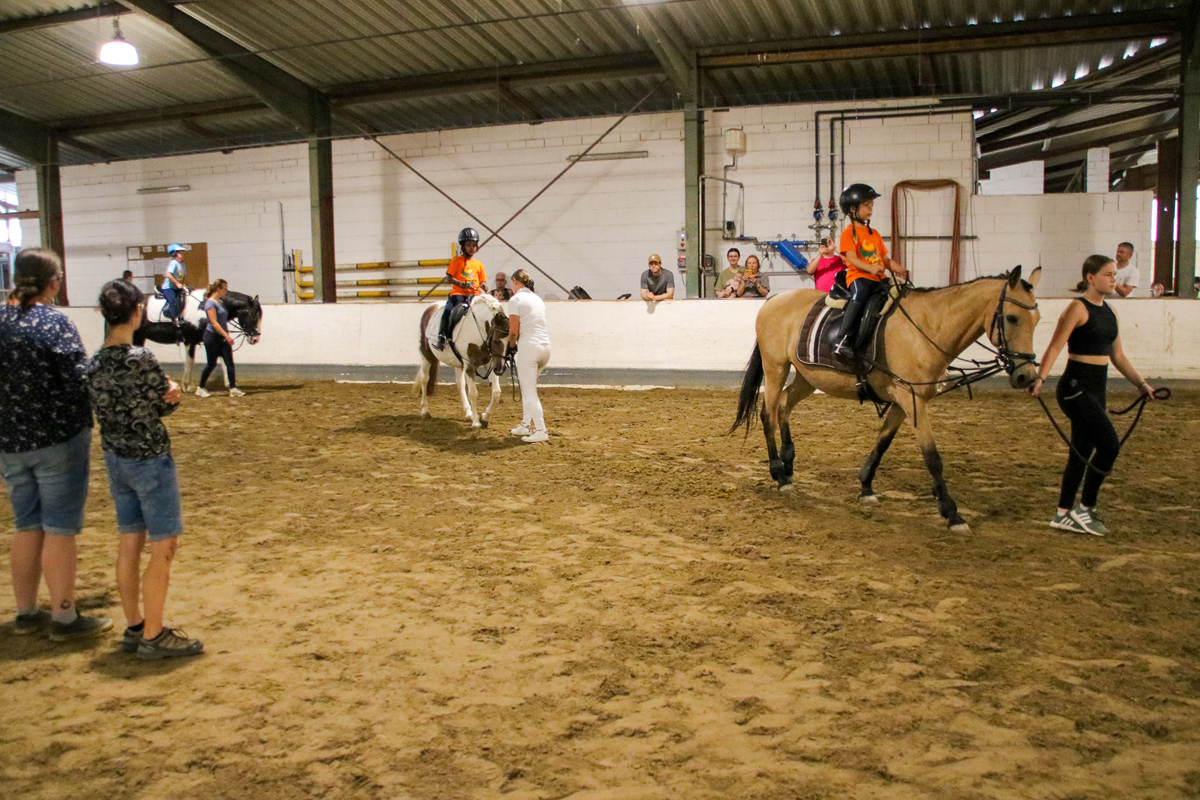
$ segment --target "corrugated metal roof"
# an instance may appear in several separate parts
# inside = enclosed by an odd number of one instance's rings
[[[641,4],[640,15],[632,14],[625,0],[205,0],[180,6],[186,12],[310,85],[325,88],[353,83],[497,69],[608,56],[645,56],[650,32],[639,29],[638,19],[648,19],[684,49],[724,47],[743,51],[752,44],[893,31],[954,27],[1029,19],[1119,13],[1136,23],[1140,12],[1173,8],[1178,0],[903,0],[883,4],[861,0],[673,0]],[[95,62],[96,49],[110,34],[112,19],[90,20],[0,35],[0,105],[38,121],[50,121],[244,97],[251,91],[185,38],[146,16],[124,13],[119,19],[126,38],[139,47],[143,66],[119,71]],[[1009,95],[1064,77],[1069,87],[1082,64],[1093,74],[1078,85],[1093,85],[1101,62],[1118,64],[1131,43],[1145,56],[1150,43],[1144,40],[1019,50],[845,60],[711,70],[712,102],[729,105],[967,95]],[[496,89],[357,104],[352,109],[385,131],[403,131],[527,121],[531,112],[503,99]],[[519,92],[547,119],[624,113],[658,78],[610,78],[520,87]],[[86,141],[117,153],[157,154],[183,141],[202,148],[207,139],[168,123],[157,130],[86,136]],[[295,138],[293,126],[271,111],[201,120],[207,128],[262,140]],[[92,6],[82,0],[4,0],[0,19]],[[641,109],[657,112],[680,107],[680,97],[667,85]]]

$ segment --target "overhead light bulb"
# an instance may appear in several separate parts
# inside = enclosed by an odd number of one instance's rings
[[[120,31],[118,22],[114,19],[114,34],[112,39],[101,46],[98,57],[100,62],[115,66],[133,66],[139,64],[139,58],[136,48],[124,39]]]

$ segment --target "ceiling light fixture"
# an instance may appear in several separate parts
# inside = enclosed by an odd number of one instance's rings
[[[113,22],[114,30],[113,38],[101,46],[98,57],[99,61],[106,64],[116,66],[136,66],[139,62],[139,57],[136,48],[124,39],[119,28],[118,22],[115,18]]]
[[[566,158],[569,162],[631,159],[648,158],[650,153],[646,150],[638,150],[636,151],[623,151],[591,153],[583,155],[570,155]]]

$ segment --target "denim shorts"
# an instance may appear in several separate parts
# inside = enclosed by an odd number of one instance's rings
[[[9,498],[14,514],[14,526],[17,531],[41,530],[50,535],[76,536],[82,528],[88,487],[92,429],[87,427],[67,441],[41,449],[19,453],[0,453],[0,471],[7,486]]]
[[[148,532],[151,541],[159,541],[177,537],[182,531],[181,500],[175,464],[170,454],[147,459],[133,459],[123,458],[106,451],[104,456],[117,517],[118,530],[123,534]]]

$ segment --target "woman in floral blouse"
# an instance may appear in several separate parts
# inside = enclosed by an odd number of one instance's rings
[[[14,262],[15,288],[0,311],[0,467],[13,511],[15,531],[10,556],[17,615],[12,629],[15,634],[36,634],[49,626],[51,640],[64,641],[96,635],[112,627],[111,618],[81,616],[75,609],[76,537],[82,530],[88,485],[92,420],[82,368],[86,354],[76,328],[66,316],[51,306],[62,285],[62,261],[54,251],[34,247],[20,252]],[[52,611],[38,610],[38,592],[43,574],[49,589]]]
[[[164,374],[152,352],[132,344],[133,334],[141,323],[144,295],[131,283],[115,279],[103,287],[99,301],[101,312],[109,326],[110,333],[87,367],[92,406],[101,430],[101,441],[120,533],[117,567],[118,586],[127,623],[121,647],[148,660],[197,655],[204,649],[202,643],[162,624],[172,561],[182,527],[180,494],[169,434],[161,418],[176,410],[181,389]],[[141,557],[148,534],[150,541],[150,559],[139,588]]]

